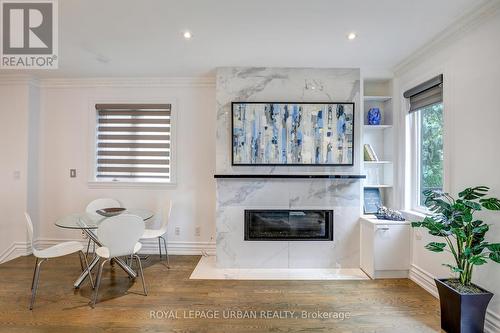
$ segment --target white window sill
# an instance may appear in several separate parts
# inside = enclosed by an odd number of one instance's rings
[[[431,214],[427,212],[418,211],[414,210],[404,210],[402,211],[401,211],[406,220],[413,221],[420,221],[427,217],[431,216]]]
[[[133,189],[131,188],[140,189],[169,189],[176,188],[177,184],[174,182],[126,182],[99,181],[98,181],[88,181],[88,187],[91,188],[103,189],[103,188],[107,189],[112,188],[126,188]]]

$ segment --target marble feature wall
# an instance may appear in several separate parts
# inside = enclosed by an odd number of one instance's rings
[[[359,181],[353,180],[295,179],[291,180],[273,179],[250,180],[244,179],[218,179],[217,184],[217,198],[216,217],[217,229],[216,250],[218,267],[229,268],[359,268],[359,229],[358,225],[360,201],[359,190]],[[244,241],[244,209],[334,209],[334,241]]]
[[[225,67],[217,69],[216,84],[217,121],[216,126],[216,173],[267,172],[281,172],[285,171],[294,172],[332,172],[332,167],[303,167],[305,166],[293,167],[281,166],[277,168],[269,167],[231,167],[231,101],[246,102],[355,102],[355,143],[356,147],[353,167],[338,167],[333,170],[337,172],[358,172],[360,168],[360,158],[359,141],[362,116],[360,112],[360,69],[322,69],[300,68],[255,68]]]
[[[217,117],[216,124],[216,174],[321,173],[359,173],[361,168],[360,130],[362,122],[360,96],[360,69],[265,68],[238,68],[233,67],[217,69],[216,88]],[[361,184],[360,180],[324,179],[216,179],[216,238],[217,266],[223,268],[359,268],[359,232],[358,221],[361,210],[360,202]],[[294,166],[231,166],[231,105],[232,101],[275,102],[355,102],[354,157],[354,165],[342,167]],[[314,209],[334,209],[334,241],[244,241],[244,209]]]

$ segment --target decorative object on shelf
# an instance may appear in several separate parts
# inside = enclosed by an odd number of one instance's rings
[[[256,165],[339,166],[352,166],[354,155],[353,147],[354,133],[354,103],[310,103],[306,102],[294,103],[232,102],[232,166]]]
[[[382,207],[379,207],[377,213],[375,214],[377,218],[377,219],[384,220],[401,221],[405,221],[405,219],[401,213],[399,211],[388,208],[384,206],[380,206]]]
[[[380,125],[381,121],[381,113],[379,108],[373,107],[374,108],[370,108],[367,115],[368,124],[371,125]]]
[[[126,209],[121,207],[117,207],[115,208],[105,208],[97,210],[95,211],[100,215],[106,217],[112,217],[120,214],[124,212]]]
[[[365,188],[364,191],[364,214],[376,214],[381,206],[382,206],[380,191],[378,188]]]
[[[450,251],[456,262],[452,264],[445,264],[457,278],[447,279],[435,279],[439,294],[441,310],[441,328],[447,332],[459,332],[464,333],[483,332],[484,326],[485,313],[493,294],[471,283],[472,274],[474,266],[483,265],[489,259],[500,264],[500,243],[489,243],[485,237],[490,225],[475,217],[476,213],[484,209],[494,211],[500,211],[500,199],[492,197],[485,197],[490,189],[484,185],[471,188],[467,188],[458,194],[458,199],[439,190],[425,190],[423,194],[425,198],[424,203],[433,214],[418,222],[412,222],[412,227],[422,227],[427,229],[432,236],[442,237],[445,242],[431,242],[426,245],[426,249],[435,252]]]
[[[378,161],[378,158],[375,152],[370,144],[364,144],[364,160],[367,161]]]

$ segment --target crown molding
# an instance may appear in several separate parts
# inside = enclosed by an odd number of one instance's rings
[[[42,78],[40,79],[30,75],[22,74],[8,74],[0,75],[0,85],[31,85],[44,88],[69,88],[73,87],[84,88],[107,87],[131,87],[138,88],[143,87],[147,88],[156,87],[215,87],[215,77],[168,77],[158,78],[160,77],[150,78],[146,77],[142,78]]]
[[[155,87],[215,87],[215,77],[209,77],[198,78],[194,77],[176,77],[154,78],[149,78],[144,78],[60,78],[49,78],[40,80],[40,86],[46,88],[55,88],[76,87],[83,88],[87,87],[91,88],[96,87],[144,87],[148,88]]]
[[[417,66],[421,61],[421,59],[429,56],[447,47],[454,42],[461,38],[467,33],[478,27],[497,15],[500,11],[500,0],[486,0],[453,23],[416,51],[402,61],[393,68],[393,72],[397,75],[400,75]]]
[[[0,74],[0,86],[3,85],[28,85],[37,87],[40,85],[40,81],[36,78],[30,75],[26,74]]]

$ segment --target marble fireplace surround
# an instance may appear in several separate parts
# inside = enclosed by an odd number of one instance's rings
[[[359,142],[361,124],[360,109],[360,69],[269,68],[255,68],[226,67],[217,69],[216,88],[217,117],[216,124],[216,175],[259,174],[272,174],[291,175],[298,174],[355,175],[360,173],[361,157]],[[361,210],[360,201],[362,188],[360,179],[327,178],[323,179],[258,178],[216,178],[216,268],[254,269],[279,268],[298,269],[302,268],[345,269],[359,269],[359,227],[358,222]],[[355,144],[354,165],[346,167],[319,167],[315,166],[301,167],[237,167],[231,165],[230,107],[232,101],[321,102],[354,102],[356,109],[354,138]],[[244,241],[244,209],[334,209],[334,241]],[[315,89],[307,88],[315,85]]]
[[[358,224],[360,199],[360,181],[355,179],[294,179],[290,180],[276,179],[218,179],[217,184],[217,199],[216,216],[217,226],[216,253],[217,267],[222,268],[359,268],[359,228]],[[244,241],[244,209],[334,209],[334,241]]]

